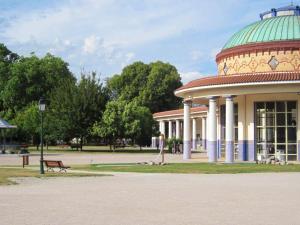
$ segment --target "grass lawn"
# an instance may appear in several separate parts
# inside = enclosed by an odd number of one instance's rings
[[[20,168],[0,168],[0,185],[4,185],[17,184],[9,179],[9,178],[14,177],[33,177],[37,178],[52,177],[75,177],[94,176],[106,176],[104,175],[97,174],[79,173],[69,173],[71,172],[63,173],[57,173],[59,172],[51,173],[46,173],[43,175],[39,174],[39,171],[37,170],[28,169]]]
[[[276,172],[300,172],[300,164],[293,164],[281,166],[282,165],[270,165],[249,163],[231,164],[220,164],[198,163],[172,163],[162,166],[139,165],[137,164],[95,164],[83,166],[76,166],[74,169],[86,170],[91,171],[97,171],[126,172],[152,173],[174,173],[197,174],[195,173],[204,174],[225,174],[248,173],[253,173]]]

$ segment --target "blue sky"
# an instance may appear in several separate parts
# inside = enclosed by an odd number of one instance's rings
[[[237,31],[250,23],[259,20],[259,13],[278,7],[289,5],[291,1],[279,0],[179,0],[32,0],[0,0],[0,39],[9,49],[22,55],[28,55],[33,51],[40,57],[48,52],[61,57],[70,64],[71,71],[78,77],[81,71],[97,71],[103,79],[117,73],[120,73],[123,67],[135,61],[150,62],[160,60],[171,63],[176,66],[182,77],[184,83],[204,76],[216,74],[215,56],[222,48],[228,39]],[[294,4],[300,4],[300,0],[294,0]]]

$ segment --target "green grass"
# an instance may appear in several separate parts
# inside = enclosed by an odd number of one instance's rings
[[[8,185],[15,184],[17,183],[13,181],[8,178],[17,177],[33,177],[37,178],[52,177],[76,177],[95,176],[106,176],[104,175],[96,174],[80,173],[76,173],[66,172],[68,173],[60,172],[62,173],[56,172],[52,172],[46,173],[43,175],[39,174],[39,170],[26,169],[19,167],[21,168],[0,168],[0,185]]]
[[[198,163],[172,163],[162,166],[139,165],[137,164],[95,164],[83,166],[79,166],[75,167],[75,169],[104,172],[127,172],[150,173],[173,173],[196,174],[226,174],[249,173],[255,173],[278,172],[300,172],[300,164],[282,165],[266,165],[250,163],[230,164],[220,164]]]

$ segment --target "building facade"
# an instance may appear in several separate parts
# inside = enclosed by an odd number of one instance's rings
[[[276,9],[260,14],[260,20],[247,26],[233,35],[216,57],[218,76],[212,76],[191,81],[175,91],[175,95],[183,99],[184,107],[180,115],[175,116],[173,111],[154,113],[154,118],[160,122],[160,132],[165,132],[166,120],[171,130],[175,127],[177,122],[168,122],[179,120],[183,121],[182,130],[183,128],[184,159],[189,159],[191,155],[191,149],[197,147],[194,142],[198,135],[203,142],[202,148],[208,150],[208,162],[216,162],[219,158],[224,157],[226,162],[231,163],[236,160],[245,161],[255,161],[259,155],[273,155],[285,161],[293,161],[300,160],[300,31],[300,6],[290,6]],[[193,114],[196,109],[191,106],[195,104],[204,106],[197,115]],[[169,128],[169,138],[173,135]]]

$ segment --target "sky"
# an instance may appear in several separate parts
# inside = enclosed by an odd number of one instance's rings
[[[21,55],[29,56],[33,51],[36,55],[43,57],[48,52],[65,60],[76,77],[80,77],[81,71],[89,72],[96,71],[102,80],[115,74],[120,74],[123,67],[136,61],[148,63],[159,60],[173,64],[181,75],[183,83],[206,76],[215,75],[217,70],[215,60],[216,54],[221,51],[227,40],[236,32],[252,22],[259,20],[259,14],[274,8],[290,5],[291,1],[283,0],[149,0],[4,0],[0,0],[0,42],[4,43],[9,49]],[[294,5],[300,5],[300,0],[293,0]]]

